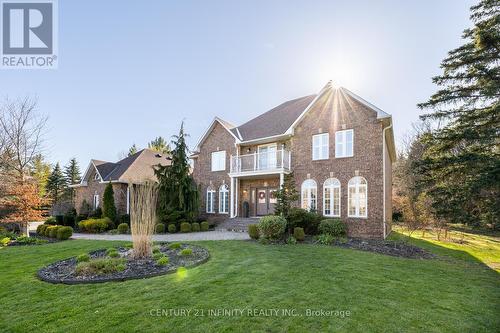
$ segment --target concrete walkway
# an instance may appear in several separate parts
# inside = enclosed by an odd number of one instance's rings
[[[157,234],[153,235],[153,241],[164,241],[168,242],[175,241],[192,241],[215,240],[245,240],[250,239],[248,233],[227,231],[209,231],[205,232],[182,233],[170,234]],[[102,240],[119,241],[132,241],[132,238],[130,234],[120,234],[116,235],[104,234],[92,234],[74,233],[72,236],[73,239]]]

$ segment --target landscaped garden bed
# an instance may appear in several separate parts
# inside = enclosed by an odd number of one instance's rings
[[[39,270],[37,274],[40,279],[52,283],[76,284],[87,283],[96,283],[114,281],[123,281],[131,279],[138,279],[156,276],[175,272],[179,269],[191,267],[204,263],[209,259],[209,252],[202,247],[177,243],[162,243],[154,247],[151,257],[134,258],[132,248],[122,247],[96,250],[89,253],[84,253],[78,256],[62,260],[49,265]]]

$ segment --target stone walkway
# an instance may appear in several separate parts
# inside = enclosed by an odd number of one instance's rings
[[[175,241],[192,241],[215,240],[243,240],[250,239],[247,233],[240,232],[224,231],[214,231],[186,233],[166,234],[157,234],[153,235],[153,241],[164,241],[168,242]],[[104,234],[92,234],[74,233],[72,236],[73,239],[102,240],[119,241],[131,241],[132,239],[130,234],[120,234],[116,235]]]
[[[248,232],[248,225],[253,224],[258,224],[259,220],[259,218],[242,218],[239,217],[235,218],[229,218],[224,221],[220,224],[216,226],[216,230],[223,231],[232,231],[246,233]]]

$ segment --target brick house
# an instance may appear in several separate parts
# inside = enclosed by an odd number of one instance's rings
[[[92,210],[102,206],[102,201],[105,188],[110,181],[113,187],[115,203],[118,214],[129,214],[129,193],[128,184],[133,184],[142,183],[148,180],[155,180],[153,166],[158,165],[169,165],[170,161],[164,156],[155,151],[148,149],[144,149],[115,163],[97,160],[91,160],[80,183],[72,186],[75,190],[74,203],[77,212],[80,213],[84,200],[90,204]]]
[[[239,126],[235,126],[216,117],[199,141],[191,157],[193,161],[193,175],[202,192],[201,213],[209,219],[216,220],[239,217],[255,217],[273,213],[276,200],[273,193],[282,185],[285,174],[293,172],[300,196],[297,206],[316,211],[328,217],[338,217],[347,223],[349,237],[384,238],[391,232],[392,212],[392,164],[396,157],[391,116],[343,87],[337,88],[329,82],[318,94],[301,97],[284,103]]]

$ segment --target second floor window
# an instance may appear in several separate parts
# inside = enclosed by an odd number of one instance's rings
[[[327,133],[322,133],[324,134],[313,135],[312,140],[312,158],[313,160],[317,160],[328,159],[329,157],[329,134]]]
[[[216,152],[212,152],[211,159],[211,171],[221,171],[225,170],[226,166],[226,151],[220,151]]]
[[[353,130],[351,129],[349,130],[337,131],[335,134],[335,158],[348,157],[353,157]]]

